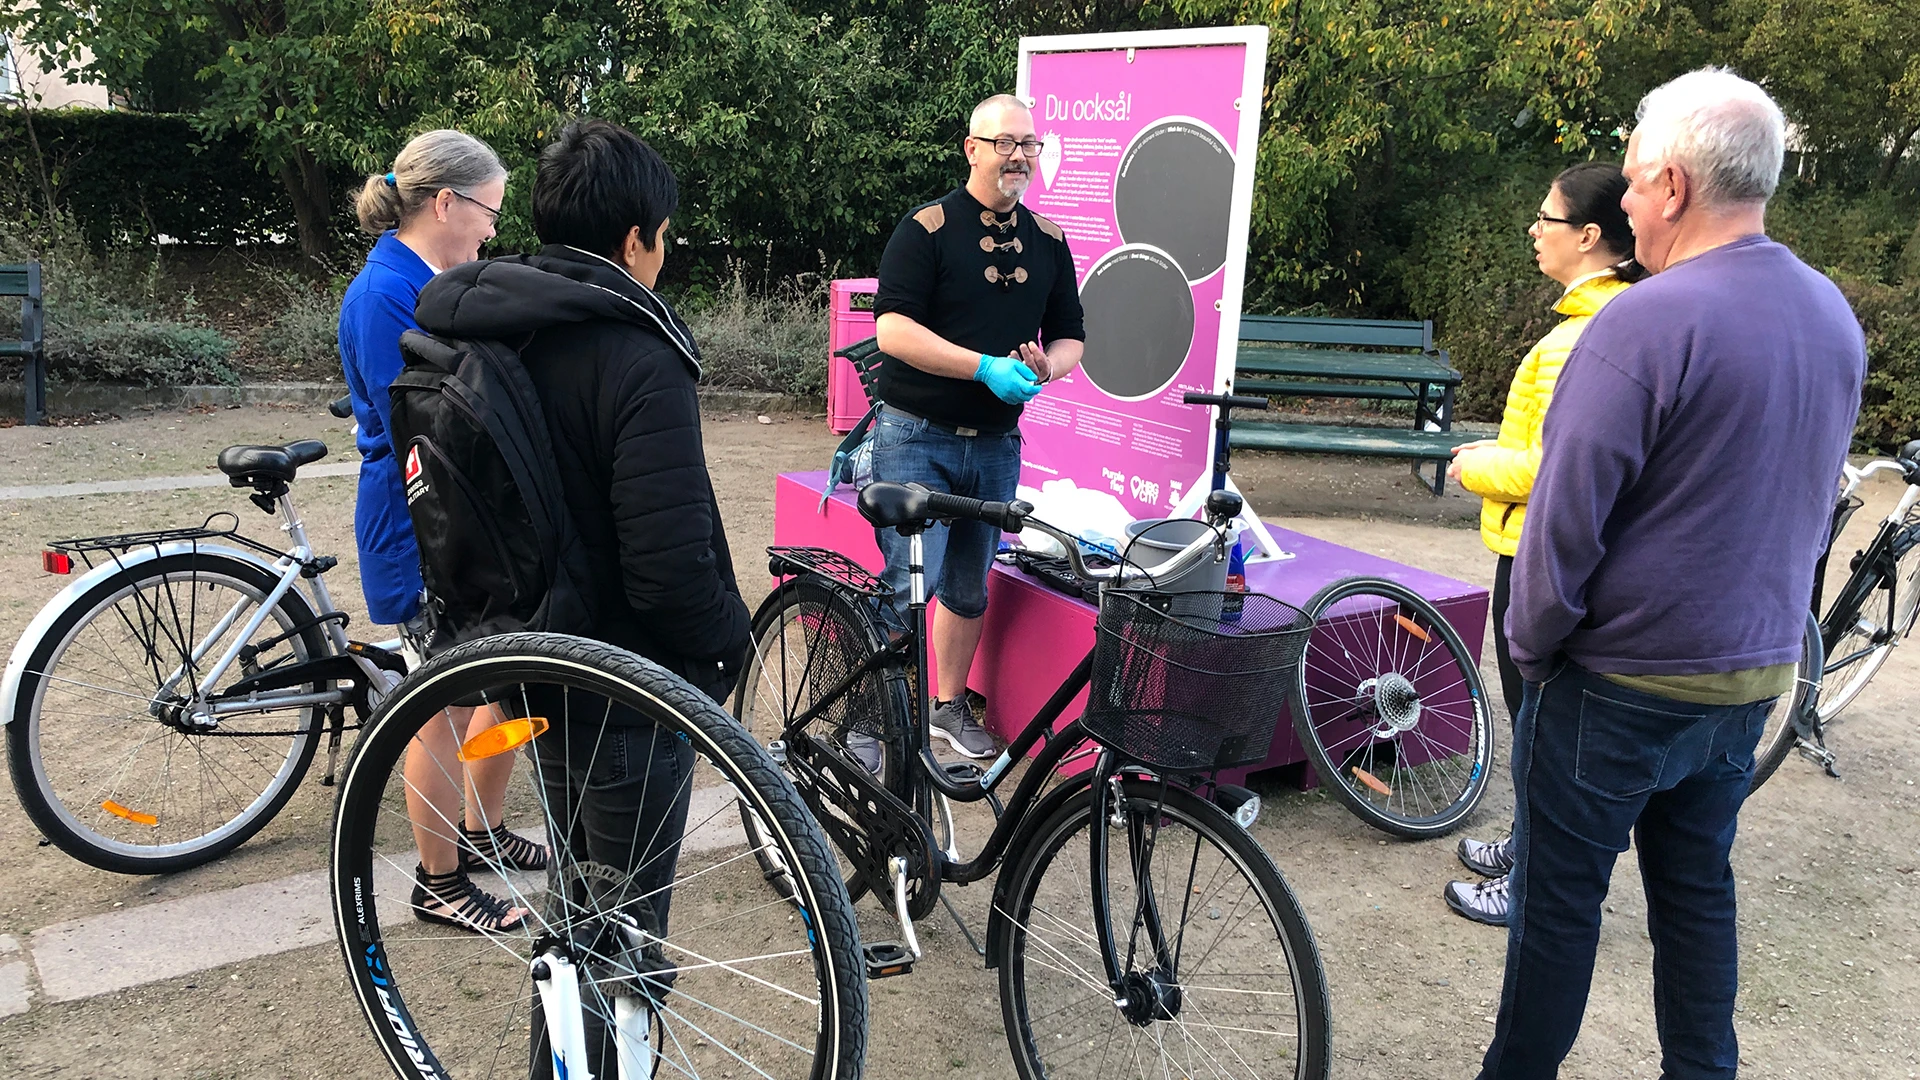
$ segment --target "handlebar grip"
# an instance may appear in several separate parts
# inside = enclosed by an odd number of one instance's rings
[[[1236,395],[1222,395],[1188,392],[1183,395],[1183,402],[1187,404],[1213,406],[1217,407],[1262,410],[1269,408],[1270,402],[1267,397]]]
[[[980,521],[998,527],[1004,532],[1020,532],[1025,526],[1026,519],[1033,509],[1031,505],[1019,500],[1009,502],[985,501],[930,490],[926,496],[926,509],[937,518],[961,518]]]
[[[353,417],[352,400],[349,394],[333,401],[328,405],[328,410],[332,416],[342,419]]]

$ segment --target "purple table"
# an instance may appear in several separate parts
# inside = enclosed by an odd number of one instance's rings
[[[967,682],[990,702],[984,723],[1004,741],[1025,725],[1093,645],[1096,609],[1089,603],[1053,591],[1015,569],[997,564],[989,580],[989,603],[983,640]],[[1276,541],[1296,558],[1247,566],[1248,588],[1299,606],[1333,579],[1357,575],[1384,577],[1400,583],[1434,603],[1459,634],[1476,661],[1480,655],[1489,602],[1487,589],[1281,528],[1271,528]],[[851,488],[842,487],[820,508],[826,472],[780,474],[776,482],[775,544],[824,547],[840,551],[876,573],[883,565],[871,528],[858,513]],[[1238,782],[1247,772],[1302,762],[1307,758],[1286,717],[1281,718],[1268,759],[1252,768],[1222,771],[1223,782]],[[1063,715],[1075,717],[1084,705],[1085,692]],[[1351,616],[1358,624],[1367,614],[1356,610]]]

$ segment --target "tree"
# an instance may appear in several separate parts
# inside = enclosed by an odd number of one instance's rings
[[[332,249],[333,196],[328,164],[365,164],[370,146],[390,142],[387,133],[457,97],[460,86],[486,63],[470,46],[485,41],[487,32],[448,0],[96,0],[84,6],[60,0],[30,0],[10,10],[0,10],[0,27],[39,47],[51,62],[62,62],[74,78],[86,77],[140,100],[140,89],[165,83],[206,136],[239,135],[258,164],[278,178],[294,211],[303,254],[323,259]],[[193,74],[200,93],[196,102],[177,85],[178,51],[187,42],[211,58]]]

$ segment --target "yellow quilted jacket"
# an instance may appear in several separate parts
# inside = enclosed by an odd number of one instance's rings
[[[1507,397],[1496,445],[1465,456],[1460,482],[1465,489],[1482,497],[1481,530],[1484,543],[1498,554],[1512,556],[1517,552],[1526,506],[1541,458],[1543,424],[1560,372],[1589,319],[1615,295],[1629,287],[1609,270],[1576,281],[1555,305],[1554,310],[1567,317],[1542,338],[1525,357],[1516,372]]]

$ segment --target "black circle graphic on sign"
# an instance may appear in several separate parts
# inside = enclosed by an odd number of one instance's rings
[[[1125,243],[1151,245],[1171,254],[1191,282],[1203,280],[1224,266],[1235,168],[1232,155],[1220,137],[1194,121],[1167,120],[1143,130],[1125,152],[1116,175],[1114,197],[1116,224]]]
[[[1100,389],[1113,397],[1137,399],[1154,394],[1170,383],[1183,364],[1192,345],[1195,322],[1194,299],[1182,270],[1161,251],[1131,244],[1111,251],[1089,271],[1080,289],[1087,333],[1082,366],[1088,378]]]

